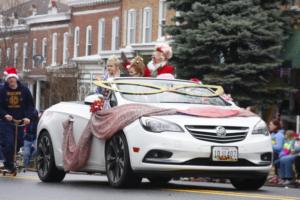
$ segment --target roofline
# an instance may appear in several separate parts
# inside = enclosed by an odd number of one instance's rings
[[[0,30],[3,30],[0,32],[24,32],[29,31],[29,29],[27,25],[25,24],[20,24],[22,25],[6,26],[8,27],[4,26],[0,26]]]
[[[121,0],[88,0],[84,1],[74,0],[68,0],[68,6],[73,7],[78,7],[89,6],[93,6],[98,4],[111,3],[118,2]]]
[[[64,13],[46,14],[42,15],[38,15],[32,16],[25,18],[26,23],[29,25],[42,23],[53,22],[64,21],[71,20],[71,17],[70,12],[66,12]]]

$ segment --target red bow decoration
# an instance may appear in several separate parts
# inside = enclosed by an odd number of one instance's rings
[[[104,101],[105,100],[100,99],[95,101],[90,105],[90,112],[94,113],[103,109]]]
[[[156,51],[163,53],[164,53],[161,47],[158,47],[157,46]]]

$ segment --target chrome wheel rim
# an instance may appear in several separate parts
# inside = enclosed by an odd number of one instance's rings
[[[42,136],[42,138],[40,138],[38,145],[38,149],[37,154],[38,152],[37,159],[37,168],[39,175],[43,177],[46,176],[49,171],[51,161],[50,148],[50,141],[48,137],[46,136]]]
[[[114,183],[115,183],[119,182],[122,177],[124,173],[125,161],[125,146],[124,142],[120,136],[115,136],[109,141],[107,145],[108,145],[106,158],[107,172],[109,179]]]

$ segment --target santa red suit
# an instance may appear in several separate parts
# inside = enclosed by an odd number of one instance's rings
[[[146,68],[145,66],[144,72],[144,76],[147,77],[157,77],[158,75],[165,74],[173,74],[174,76],[174,67],[170,65],[169,65],[166,63],[164,63],[160,65],[154,65],[153,62],[150,62]]]
[[[174,76],[174,67],[168,64],[168,60],[171,59],[173,52],[172,54],[172,49],[169,45],[165,43],[161,43],[156,45],[152,58],[152,59],[148,64],[146,68],[145,66],[144,75],[146,77],[156,77],[163,74],[169,74],[173,76]]]

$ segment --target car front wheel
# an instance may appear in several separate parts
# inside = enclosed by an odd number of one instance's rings
[[[130,162],[128,147],[127,141],[125,135],[122,133],[118,133],[106,142],[105,148],[106,170],[108,180],[111,186],[121,188],[134,186],[139,184],[141,180],[141,178],[134,174],[131,169]]]
[[[57,169],[55,162],[52,143],[51,138],[48,132],[44,131],[45,132],[42,132],[38,140],[37,147],[36,166],[38,175],[41,181],[46,182],[61,182],[64,178],[66,173],[62,170]]]
[[[231,182],[234,187],[239,190],[257,190],[262,187],[265,183],[267,179],[267,174],[266,176],[262,176],[255,178],[234,178],[230,179]]]

